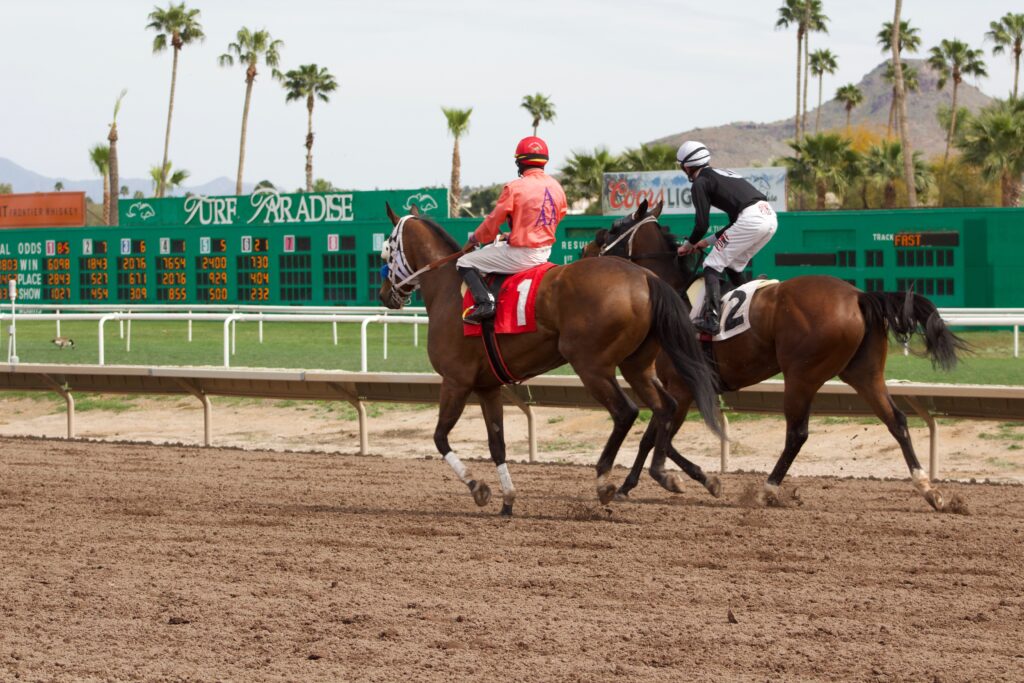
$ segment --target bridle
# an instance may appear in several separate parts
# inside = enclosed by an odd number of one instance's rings
[[[403,239],[405,223],[415,215],[409,214],[400,218],[385,243],[381,256],[385,262],[386,276],[391,285],[388,295],[388,302],[399,308],[409,304],[412,294],[420,287],[419,276],[426,272],[440,267],[459,258],[466,252],[461,250],[437,260],[417,270],[413,271],[404,253]]]
[[[657,216],[652,215],[648,215],[625,231],[610,243],[602,247],[598,256],[603,256],[620,242],[629,237],[627,252],[628,258],[633,258],[632,253],[632,247],[633,237],[638,228],[648,223],[657,222]]]

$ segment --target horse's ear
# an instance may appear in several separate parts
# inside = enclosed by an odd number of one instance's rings
[[[398,224],[399,218],[394,212],[390,206],[389,202],[386,201],[386,213],[393,226]]]
[[[661,217],[660,216],[664,207],[664,200],[660,200],[655,206],[651,213],[655,218]]]
[[[410,207],[410,213],[414,216],[419,216],[420,212],[418,206],[415,204],[411,204]]]
[[[645,216],[648,206],[648,201],[645,197],[641,202],[633,216],[634,220],[638,220]]]

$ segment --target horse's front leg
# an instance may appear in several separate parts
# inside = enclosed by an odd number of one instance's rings
[[[510,477],[506,463],[506,448],[503,427],[503,405],[500,392],[500,386],[486,391],[478,390],[480,403],[487,431],[489,451],[496,468],[503,496],[503,503],[500,514],[505,517],[511,516],[516,493]]]
[[[489,502],[491,494],[488,485],[473,478],[468,468],[450,448],[448,436],[461,416],[470,392],[469,388],[445,380],[441,383],[439,416],[434,435],[435,446],[444,459],[463,483],[467,485],[477,505],[484,506]]]

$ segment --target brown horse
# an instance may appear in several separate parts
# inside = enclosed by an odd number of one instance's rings
[[[922,334],[932,363],[949,371],[967,345],[947,328],[932,302],[914,293],[863,292],[843,280],[826,276],[803,276],[759,289],[750,307],[750,331],[712,344],[721,387],[738,390],[782,373],[784,378],[784,413],[787,426],[784,450],[764,486],[765,501],[777,504],[783,479],[808,436],[808,422],[812,398],[826,381],[836,376],[854,388],[898,441],[915,487],[937,511],[946,506],[939,490],[932,487],[913,449],[905,415],[897,408],[885,386],[884,373],[889,331],[902,343],[916,333]],[[695,279],[692,262],[676,258],[677,241],[657,221],[662,205],[648,213],[646,202],[633,215],[617,221],[611,232],[602,232],[584,250],[584,257],[601,254],[618,255],[650,269],[680,293]],[[673,435],[683,423],[691,400],[686,388],[673,377],[673,369],[659,357],[656,372],[678,404],[671,428]],[[664,454],[669,456],[688,474],[717,495],[717,479],[705,476],[701,469],[670,447],[666,453],[655,452],[651,475],[660,480]],[[651,434],[645,434],[634,466],[618,493],[625,497],[637,484],[651,446]]]
[[[650,272],[620,259],[599,259],[549,269],[537,287],[535,332],[500,337],[500,346],[505,363],[515,378],[533,377],[569,362],[593,397],[611,413],[614,427],[597,463],[597,492],[602,504],[612,500],[616,489],[608,478],[616,453],[639,411],[617,384],[617,367],[637,395],[654,413],[656,454],[668,447],[675,404],[655,376],[654,359],[662,351],[675,371],[673,375],[687,390],[710,427],[719,433],[712,374],[705,361],[684,307],[671,288]],[[439,225],[420,215],[396,216],[388,205],[387,213],[394,227],[381,255],[387,266],[379,297],[388,308],[401,308],[418,287],[429,315],[428,353],[432,366],[442,376],[439,417],[433,440],[439,452],[469,489],[478,505],[485,505],[491,496],[489,486],[473,477],[449,446],[448,435],[460,417],[471,392],[477,393],[488,430],[489,451],[497,471],[503,494],[502,515],[511,515],[515,492],[505,461],[501,383],[492,372],[480,339],[463,336],[461,280],[453,265],[460,247]]]

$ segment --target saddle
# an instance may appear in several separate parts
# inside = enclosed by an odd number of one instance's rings
[[[494,274],[482,278],[485,285],[494,297],[496,306],[495,317],[484,321],[479,325],[463,323],[463,334],[467,337],[482,337],[492,371],[503,384],[517,384],[523,380],[514,376],[504,362],[497,339],[498,334],[506,335],[533,332],[537,328],[535,312],[537,292],[544,276],[555,264],[548,262],[515,274]],[[467,290],[463,295],[463,311],[471,308],[474,304],[471,293]]]

